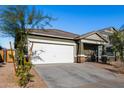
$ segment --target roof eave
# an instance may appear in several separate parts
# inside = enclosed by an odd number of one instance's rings
[[[29,33],[29,35],[33,35],[44,36],[48,37],[61,38],[66,39],[75,40],[75,38],[66,37],[60,36],[51,35],[43,34],[39,33],[41,34],[37,33],[36,33],[32,32],[34,33]]]

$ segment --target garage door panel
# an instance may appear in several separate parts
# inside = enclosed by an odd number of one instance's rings
[[[32,62],[34,64],[39,64],[54,63],[73,63],[74,61],[74,46],[64,45],[50,44],[35,43],[34,44],[33,48],[32,53],[33,51]]]

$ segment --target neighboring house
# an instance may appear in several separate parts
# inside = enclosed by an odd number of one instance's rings
[[[32,55],[32,63],[34,64],[38,64],[55,63],[71,63],[83,61],[82,59],[86,56],[88,57],[87,61],[90,61],[90,56],[93,52],[94,53],[97,55],[97,61],[99,60],[101,55],[101,51],[103,50],[104,46],[106,46],[107,45],[109,41],[105,38],[104,39],[104,35],[100,31],[96,31],[88,33],[85,34],[80,36],[81,35],[74,34],[69,32],[61,31],[63,30],[49,29],[41,30],[33,29],[35,30],[31,30],[29,35],[28,38],[28,46],[30,49],[31,45],[32,44],[33,44]]]
[[[114,60],[115,60],[115,52],[113,52],[112,45],[110,43],[109,36],[113,34],[114,32],[118,32],[117,31],[115,28],[111,27],[108,28],[107,28],[100,30],[96,31],[99,33],[109,42],[105,45],[106,53],[108,56],[108,57],[111,61]]]

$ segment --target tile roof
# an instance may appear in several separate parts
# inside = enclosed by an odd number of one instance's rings
[[[64,38],[69,39],[73,39],[79,36],[80,35],[69,32],[66,32],[61,30],[53,29],[31,29],[30,32],[30,34],[37,35],[48,36],[53,37]]]
[[[108,36],[112,34],[112,33],[108,31],[118,31],[116,29],[112,27],[107,27],[109,28],[106,28],[99,30],[94,31],[86,33],[87,34],[80,35],[69,32],[63,31],[64,30],[52,29],[30,29],[30,34],[37,35],[45,36],[54,37],[60,38],[71,39],[75,39],[76,40],[84,38],[90,35],[95,34],[99,35],[100,37],[106,41],[109,41]],[[105,37],[106,34],[107,37]]]

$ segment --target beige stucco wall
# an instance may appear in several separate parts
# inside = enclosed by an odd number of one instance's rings
[[[81,42],[84,43],[97,44],[108,44],[106,42],[102,41],[98,41],[92,40],[82,39]]]
[[[51,37],[39,36],[29,35],[28,38],[37,39],[42,40],[46,40],[59,42],[63,42],[72,44],[76,45],[75,41],[73,40],[62,39]]]
[[[88,39],[92,40],[103,41],[104,43],[104,40],[96,34],[92,34],[94,35],[91,35],[85,38]]]

